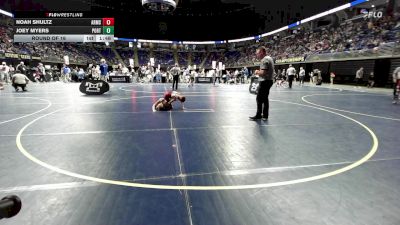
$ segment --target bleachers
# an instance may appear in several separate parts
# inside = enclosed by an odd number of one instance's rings
[[[389,55],[393,50],[392,45],[398,43],[400,38],[400,25],[398,20],[390,17],[384,17],[379,20],[371,22],[360,19],[348,20],[337,27],[329,26],[313,30],[299,29],[296,33],[280,37],[270,37],[266,43],[262,43],[267,47],[267,54],[272,56],[275,59],[280,59],[303,56],[306,57],[324,56],[344,52],[363,51],[382,52]],[[8,17],[0,16],[0,53],[10,52],[20,54],[40,56],[44,61],[63,62],[64,55],[68,55],[72,62],[88,63],[93,62],[99,62],[100,58],[104,58],[111,64],[117,64],[119,63],[115,54],[110,48],[101,43],[90,44],[86,43],[12,43],[12,29],[10,25],[12,23]],[[222,62],[228,67],[252,66],[256,63],[254,53],[259,44],[250,42],[245,46],[227,50],[208,49],[208,51],[198,52],[195,51],[191,52],[191,63],[197,65],[205,62],[203,66],[207,68],[211,67],[213,61]],[[172,50],[151,49],[157,64],[161,64],[167,66],[171,66],[175,63],[174,54]],[[111,45],[115,45],[118,52],[126,64],[128,64],[128,59],[134,57],[134,50],[123,50],[123,44],[117,41]],[[138,50],[139,65],[147,65],[150,58],[150,48],[143,48]],[[180,49],[177,54],[180,66],[188,67],[189,61],[189,54],[188,50]]]

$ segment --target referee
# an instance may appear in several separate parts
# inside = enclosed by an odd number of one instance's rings
[[[174,64],[176,65],[172,68],[171,68],[170,72],[173,76],[173,83],[172,90],[176,90],[178,89],[178,85],[180,73],[180,69],[178,65],[179,64]]]
[[[271,86],[273,85],[274,65],[273,59],[269,56],[266,56],[266,48],[262,46],[256,50],[256,55],[257,59],[261,60],[260,69],[255,71],[255,75],[259,76],[258,81],[259,79],[259,88],[256,99],[257,105],[257,112],[255,116],[248,118],[251,120],[257,120],[261,119],[265,121],[268,119],[269,113],[269,100],[268,98]]]
[[[286,72],[288,74],[289,88],[292,88],[292,85],[296,72],[295,68],[290,64],[289,67]]]

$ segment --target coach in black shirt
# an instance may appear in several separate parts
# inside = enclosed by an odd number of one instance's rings
[[[256,99],[257,103],[257,112],[255,116],[248,118],[254,120],[262,119],[263,120],[267,120],[269,115],[269,100],[268,98],[271,86],[273,85],[274,65],[273,59],[270,56],[266,56],[266,51],[265,47],[261,46],[256,51],[256,55],[257,59],[261,60],[260,69],[255,71],[255,75],[259,76],[258,81],[259,79],[259,88]]]

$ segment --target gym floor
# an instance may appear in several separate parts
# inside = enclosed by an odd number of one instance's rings
[[[197,84],[193,88],[181,83],[178,90],[186,96],[185,109],[181,111],[179,103],[174,103],[175,109],[170,112],[151,112],[151,104],[171,88],[171,84],[111,84],[110,92],[100,96],[84,96],[78,90],[79,84],[56,83],[30,84],[27,92],[16,92],[9,86],[0,93],[0,197],[12,194],[18,195],[22,201],[22,210],[14,217],[0,221],[5,225],[13,224],[124,225],[285,225],[293,224],[322,225],[373,225],[400,224],[400,135],[400,105],[392,105],[391,90],[340,87],[324,85],[320,87],[295,85],[292,90],[272,87],[270,97],[270,115],[268,121],[249,121],[248,116],[254,116],[256,107],[255,96],[250,94],[247,85],[219,85]]]

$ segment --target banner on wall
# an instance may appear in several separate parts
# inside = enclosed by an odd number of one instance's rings
[[[6,59],[7,58],[19,59],[19,54],[14,53],[10,53],[6,52],[5,55]]]
[[[305,57],[303,56],[299,57],[296,57],[283,59],[279,59],[274,62],[276,63],[286,63],[297,62],[301,62],[305,61]]]
[[[29,60],[33,59],[31,60],[41,60],[41,57],[39,56],[33,56],[25,54],[21,54],[6,52],[2,54],[1,53],[0,57],[4,58],[13,59]]]
[[[34,60],[41,60],[41,57],[39,56],[31,56],[31,59]]]

